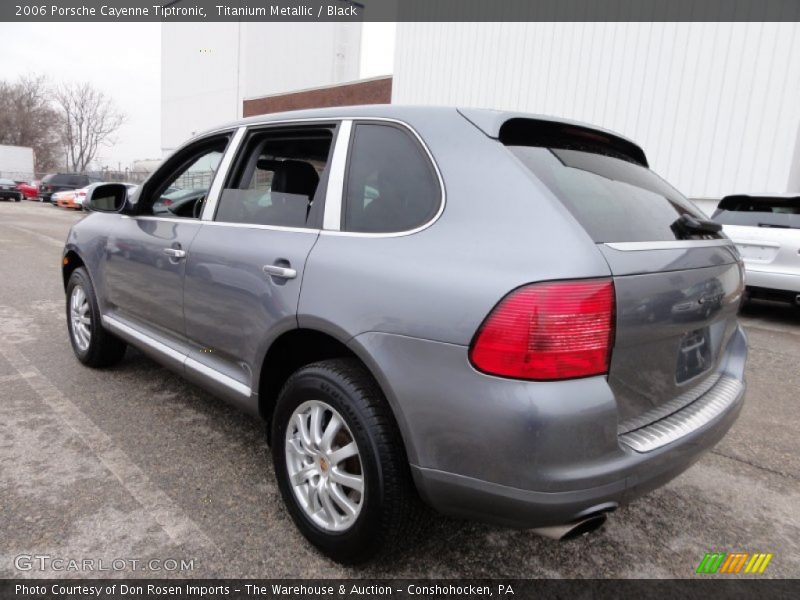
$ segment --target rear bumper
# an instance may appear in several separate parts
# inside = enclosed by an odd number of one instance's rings
[[[783,291],[789,292],[800,293],[800,273],[786,273],[761,270],[746,263],[746,287],[752,287]]]
[[[618,473],[618,480],[592,487],[558,492],[545,492],[527,490],[420,467],[411,467],[417,488],[424,499],[439,511],[455,517],[484,521],[517,528],[529,528],[568,523],[597,512],[610,511],[663,485],[686,470],[699,459],[725,435],[737,418],[743,405],[743,391],[728,411],[705,427],[659,450],[639,455],[629,452],[626,460],[608,464],[608,471]]]
[[[649,452],[637,452],[619,441],[617,403],[604,377],[555,382],[521,382],[482,375],[469,366],[466,347],[370,332],[354,340],[377,362],[369,365],[378,378],[396,414],[406,446],[416,486],[424,500],[443,514],[525,528],[563,524],[594,512],[610,510],[664,484],[688,468],[721,439],[735,421],[743,405],[743,385],[722,412],[687,434]],[[722,370],[725,376],[742,382],[747,349],[745,335],[738,327],[726,346]]]

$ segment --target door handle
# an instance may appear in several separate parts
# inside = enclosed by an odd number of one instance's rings
[[[172,258],[177,259],[182,259],[186,257],[186,251],[180,249],[172,248],[164,248],[163,251],[164,253]]]
[[[297,275],[297,271],[291,268],[274,265],[264,265],[263,270],[265,274],[275,277],[287,279],[294,279]]]

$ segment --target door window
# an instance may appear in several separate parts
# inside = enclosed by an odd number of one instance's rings
[[[432,219],[438,211],[441,200],[440,189],[432,166],[420,146],[406,130],[395,126],[379,124],[358,124],[354,131],[349,160],[345,201],[343,229],[354,232],[398,232],[407,231],[423,225]]]
[[[148,181],[144,186],[138,200],[139,214],[167,217],[199,218],[209,190],[229,140],[229,136],[225,135],[200,141],[185,149],[169,159],[165,163]]]
[[[221,222],[304,228],[319,226],[324,182],[333,136],[333,128],[303,128],[294,130],[275,130],[255,132],[248,139],[233,174],[220,197],[215,220]]]

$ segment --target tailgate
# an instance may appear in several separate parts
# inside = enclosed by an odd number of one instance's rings
[[[643,156],[603,132],[589,132],[565,126],[561,129],[536,129],[531,125],[524,129],[510,130],[504,141],[512,153],[551,193],[602,252],[613,276],[616,298],[615,337],[607,379],[618,403],[620,433],[633,431],[681,410],[714,388],[721,377],[728,344],[737,327],[736,316],[743,292],[743,267],[732,242],[690,202],[648,168]]]
[[[665,244],[598,244],[614,275],[617,303],[616,336],[609,372],[609,382],[618,403],[621,434],[663,417],[657,408],[681,396],[688,404],[710,389],[719,378],[725,349],[737,326],[736,317],[744,287],[741,267],[730,240],[699,240]]]

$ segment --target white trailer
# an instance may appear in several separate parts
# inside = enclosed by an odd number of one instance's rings
[[[10,179],[31,181],[34,176],[34,152],[32,148],[19,146],[0,145],[0,177]]]

